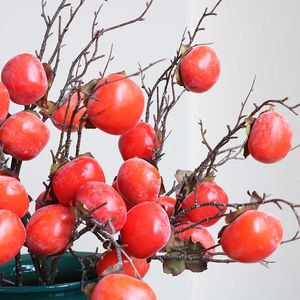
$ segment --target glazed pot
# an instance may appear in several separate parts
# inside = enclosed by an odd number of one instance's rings
[[[81,290],[81,266],[77,259],[73,257],[70,253],[67,253],[62,256],[59,261],[59,272],[57,276],[56,283],[52,285],[42,286],[36,286],[36,277],[33,265],[29,254],[22,255],[23,286],[19,287],[4,286],[0,286],[0,300],[37,300],[48,299],[81,300],[85,300],[87,299]],[[15,262],[13,260],[8,263],[0,267],[0,274],[1,272],[6,280],[15,281]],[[77,253],[81,256],[92,254],[85,252]],[[94,282],[96,279],[94,276]]]

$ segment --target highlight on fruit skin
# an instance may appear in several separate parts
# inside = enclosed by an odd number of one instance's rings
[[[253,158],[260,162],[269,164],[274,163],[281,160],[287,155],[291,148],[292,144],[293,133],[291,125],[287,119],[282,115],[277,112],[273,111],[268,111],[263,113],[255,120],[250,133],[248,141],[248,148],[249,152]]]

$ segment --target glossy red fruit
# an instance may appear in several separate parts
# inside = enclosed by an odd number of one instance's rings
[[[219,77],[220,71],[220,63],[218,58],[214,50],[208,46],[204,46],[200,45],[193,48],[182,60],[179,66],[180,79],[182,83],[186,89],[193,92],[200,93],[204,92],[208,90],[215,84]]]
[[[143,122],[139,122],[136,126],[129,131],[122,135],[119,139],[119,144],[118,142],[119,149],[123,159],[127,160],[134,157],[145,158],[150,158],[153,156],[155,147],[154,148],[155,133],[154,129],[149,123]],[[156,147],[159,147],[160,142],[156,141]]]
[[[98,276],[102,277],[104,271],[108,271],[108,269],[118,263],[118,261],[117,254],[115,248],[111,251],[105,252],[104,254],[98,262],[96,266],[96,269]],[[148,263],[146,259],[140,259],[132,257],[131,256],[132,263],[133,263],[141,278],[145,276],[148,271],[150,267],[150,263]],[[133,277],[138,278],[138,277],[135,272],[133,267],[127,258],[123,255],[122,254],[123,270],[124,274]]]
[[[71,208],[68,208],[58,204],[54,204],[40,208],[32,215],[26,228],[26,245],[30,251],[38,255],[44,255],[44,256],[57,254],[65,249],[70,241],[71,235],[74,228],[75,222],[74,214]]]
[[[47,127],[37,116],[32,113],[26,111],[22,111],[13,115],[6,120],[2,125],[0,129],[0,141],[2,145],[5,152],[13,156],[17,159],[22,160],[29,160],[34,158],[42,151],[49,141],[50,135],[49,129]]]
[[[125,250],[132,256],[139,258],[147,258],[154,254],[165,246],[170,238],[171,230],[168,215],[160,205],[152,201],[147,201],[134,206],[128,213],[126,222],[121,231],[121,236],[123,244],[126,245]],[[145,237],[147,240],[145,243]]]
[[[88,113],[88,117],[94,126],[110,134],[121,135],[133,128],[137,124],[141,117],[144,107],[144,98],[142,90],[130,79],[121,74],[111,74],[99,81],[92,98],[89,99],[87,109]]]
[[[12,101],[18,104],[25,105],[29,105],[35,102],[44,96],[47,91],[48,86],[47,77],[42,64],[38,59],[38,58],[30,54],[21,54],[14,57],[7,62],[2,71],[2,81],[8,90]]]
[[[1,125],[6,118],[8,114],[9,109],[10,99],[8,91],[2,82],[0,82],[0,123]]]
[[[212,203],[214,202],[222,204],[228,204],[228,197],[224,190],[214,182],[203,182],[198,186],[196,194],[196,204]],[[225,206],[213,206],[207,205],[209,206],[204,206],[199,208],[193,209],[187,213],[186,217],[187,216],[192,222],[196,222],[207,218],[216,216],[218,214],[224,214],[228,208]],[[188,209],[194,205],[195,193],[191,192],[182,203],[182,209]],[[212,219],[201,223],[202,226],[210,226],[216,223],[220,218],[214,218]]]
[[[212,254],[215,253],[215,248],[211,248],[216,245],[216,243],[214,239],[207,229],[203,226],[197,225],[197,226],[175,234],[175,238],[176,237],[185,241],[190,238],[194,243],[200,243],[205,249],[209,249],[208,252]],[[177,226],[174,229],[175,232],[179,231],[193,224],[193,223],[189,222],[188,223]]]
[[[160,190],[161,184],[161,178],[159,172],[156,168],[146,161],[142,159],[138,158],[133,158],[124,162],[121,166],[118,173],[118,188],[122,196],[128,201],[133,204],[137,204],[146,201],[151,201],[155,199],[158,195]]]
[[[142,281],[132,277],[122,274],[113,274],[105,277],[98,282],[91,296],[91,300],[151,300],[155,300],[157,299],[153,291],[150,286],[146,283]]]
[[[54,204],[53,201],[52,197],[51,197],[50,193],[46,193],[48,194],[46,196],[44,200],[45,191],[44,191],[42,192],[41,192],[36,200],[35,209],[36,210],[40,209],[42,207],[49,205]]]
[[[265,259],[275,251],[282,241],[283,233],[283,229],[280,220],[275,216],[269,213],[255,210],[250,210],[237,217],[233,222],[226,227],[221,236],[221,245],[226,255],[234,260],[247,263],[258,262]]]
[[[58,171],[54,174],[52,182],[52,187],[55,195],[59,203],[66,206],[75,205],[76,199],[76,194],[81,185],[89,181],[94,181],[105,182],[105,177],[102,169],[100,165],[94,158],[87,156],[79,156],[61,167]]]
[[[273,163],[278,161],[284,158],[288,153],[291,148],[293,135],[291,126],[287,119],[283,116],[278,113],[273,111],[269,111],[262,114],[257,118],[253,125],[248,141],[248,149],[253,158],[263,163]]]
[[[25,241],[25,235],[26,237],[25,229],[21,221],[16,214],[8,210],[0,209],[0,250],[1,248],[0,255],[0,265],[4,264],[14,258],[20,250],[23,245]]]
[[[119,232],[123,226],[126,220],[127,211],[126,206],[121,196],[110,186],[104,183],[94,181],[90,181],[80,186],[76,194],[76,200],[82,203],[89,211],[93,211],[92,216],[102,224],[107,224],[108,221],[111,221],[112,229],[109,224],[106,226],[108,231],[112,233]]]
[[[29,206],[29,198],[27,193],[23,185],[16,178],[8,176],[4,176],[0,175],[0,209],[10,210],[16,214],[20,218],[24,216],[28,210]]]
[[[71,125],[71,120],[72,122],[72,132],[74,132],[78,131],[80,124],[81,117],[83,116],[86,111],[86,107],[83,106],[83,103],[81,98],[83,98],[83,93],[79,93],[79,98],[77,92],[71,96],[66,98],[59,106],[55,111],[52,116],[51,119],[56,128],[60,130],[65,129],[65,132],[70,125]],[[81,101],[78,107],[78,111],[75,115],[73,119],[73,121],[72,119],[73,113],[76,108],[78,104],[78,101]]]
[[[153,199],[155,200],[153,201],[162,206],[167,213],[169,217],[172,216],[175,207],[176,201],[177,200],[173,198],[168,196],[160,196]]]
[[[120,192],[119,192],[117,180],[115,180],[112,185],[112,186],[122,198],[126,206],[128,212],[134,205],[135,204],[133,204],[129,202],[124,198],[122,196]]]

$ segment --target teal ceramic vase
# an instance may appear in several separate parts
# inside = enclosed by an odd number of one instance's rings
[[[36,277],[30,256],[28,254],[22,255],[23,287],[0,286],[0,300],[41,300],[46,299],[83,300],[87,299],[81,290],[80,282],[81,274],[81,267],[79,262],[71,254],[67,253],[60,258],[59,263],[59,272],[57,277],[56,284],[45,286],[36,286]],[[0,267],[0,273],[2,273],[4,278],[11,281],[15,281],[15,271],[14,260]],[[77,253],[82,256],[91,254],[84,252]]]

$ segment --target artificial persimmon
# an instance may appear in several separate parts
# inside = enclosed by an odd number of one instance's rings
[[[139,122],[136,126],[129,131],[122,135],[119,139],[118,146],[123,159],[126,160],[130,158],[136,157],[143,158],[151,158],[154,154],[155,146],[159,148],[159,141],[155,136],[155,132],[151,124],[144,122]]]
[[[48,83],[46,74],[43,66],[39,59],[33,55],[28,53],[23,53],[25,54],[20,54],[10,59],[6,64],[2,70],[1,77],[4,84],[8,90],[11,100],[16,103],[22,105],[29,105],[34,103],[38,100],[42,98],[46,93],[48,88]]]
[[[26,244],[30,252],[40,255],[47,256],[56,254],[64,250],[70,242],[72,233],[75,225],[75,217],[72,209],[58,204],[54,204],[52,205],[46,206],[39,209],[31,216],[26,228]]]
[[[165,246],[170,238],[171,228],[168,216],[164,209],[158,204],[152,201],[148,201],[136,205],[128,212],[126,221],[121,231],[121,238],[127,252],[131,255],[137,258],[147,258],[154,254]],[[145,237],[147,237],[147,242],[145,242]]]
[[[154,292],[148,284],[142,281],[127,275],[121,274],[112,274],[105,277],[98,282],[93,291],[90,299],[93,300],[147,300],[157,300],[156,296]]]
[[[76,202],[76,194],[81,185],[89,181],[94,181],[105,182],[105,177],[102,168],[98,162],[93,158],[89,156],[79,156],[64,165],[56,171],[53,177],[52,183],[52,187],[55,195],[59,203],[66,206],[75,206]]]
[[[190,238],[191,239],[193,243],[200,243],[206,253],[206,249],[208,249],[208,252],[211,254],[215,253],[215,249],[214,247],[216,244],[214,238],[206,228],[200,225],[194,226],[192,222],[187,222],[187,223],[177,226],[173,229],[175,233],[175,237],[176,237],[185,241],[189,239]],[[192,226],[194,227],[185,230],[184,229],[191,226]]]
[[[144,97],[141,88],[134,83],[131,79],[120,73],[115,74],[111,74],[99,81],[94,90],[93,96],[89,99],[87,109],[89,119],[94,126],[110,134],[121,135],[133,128],[139,121],[143,112],[144,106]]]
[[[192,192],[186,197],[182,203],[182,208],[189,210],[186,215],[190,221],[195,222],[202,221],[200,225],[205,226],[210,226],[214,224],[219,220],[221,215],[225,213],[227,209],[226,204],[228,204],[228,197],[224,190],[218,185],[214,182],[203,182],[196,188],[196,192]],[[204,206],[197,208],[192,208],[195,204]],[[221,204],[225,204],[224,206]]]
[[[259,262],[265,259],[275,251],[282,241],[283,233],[283,228],[279,219],[270,213],[254,210],[249,210],[239,216],[230,224],[226,227],[221,236],[220,243],[226,255],[231,258],[237,261],[247,263]]]
[[[6,118],[8,114],[10,103],[10,99],[8,91],[4,84],[1,81],[0,84],[0,126]]]
[[[174,197],[166,196],[159,196],[154,199],[154,202],[158,203],[160,205],[164,208],[167,213],[169,217],[171,217],[174,211],[174,210],[176,203],[176,199],[172,198]]]
[[[119,232],[123,226],[126,220],[127,209],[123,199],[113,187],[102,182],[93,181],[89,181],[80,186],[76,194],[76,200],[83,204],[85,208],[89,210],[94,218],[106,226],[107,230],[112,233]]]
[[[287,119],[283,116],[277,112],[273,111],[268,111],[261,114],[255,121],[252,127],[248,141],[248,148],[249,152],[253,158],[263,163],[273,163],[278,161],[284,158],[288,153],[291,148],[293,134],[291,126]]]
[[[0,255],[0,265],[4,264],[14,258],[20,250],[23,245],[25,241],[26,234],[25,229],[21,221],[17,215],[9,210],[4,209],[0,209],[0,250],[1,248]]]
[[[0,175],[0,209],[4,209],[9,210],[15,213],[20,218],[24,216],[28,210],[29,206],[29,198],[27,193],[24,187],[19,180],[13,177]]]
[[[48,128],[34,113],[27,111],[21,111],[11,116],[1,125],[0,130],[0,141],[2,145],[5,152],[20,160],[30,160],[36,157],[44,148],[47,144],[49,140],[50,136],[50,132]]]
[[[132,158],[125,161],[121,166],[118,173],[118,178],[117,182],[119,191],[124,198],[129,202],[133,204],[137,204],[146,201],[153,201],[159,194],[160,189],[161,185],[161,177],[158,170],[152,165],[148,162],[142,159],[138,158]]]
[[[68,95],[58,107],[57,107],[52,115],[51,119],[56,128],[60,130],[64,129],[66,132],[71,125],[71,132],[77,132],[80,126],[81,119],[86,112],[86,108],[83,104],[83,93],[76,92],[72,95]],[[82,127],[84,123],[83,120]],[[77,111],[76,113],[75,108]]]
[[[179,65],[179,69],[180,79],[181,82],[187,90],[198,93],[202,93],[207,91],[215,84],[219,77],[220,71],[220,63],[218,58],[214,50],[210,46],[199,45],[190,50],[183,58]]]

